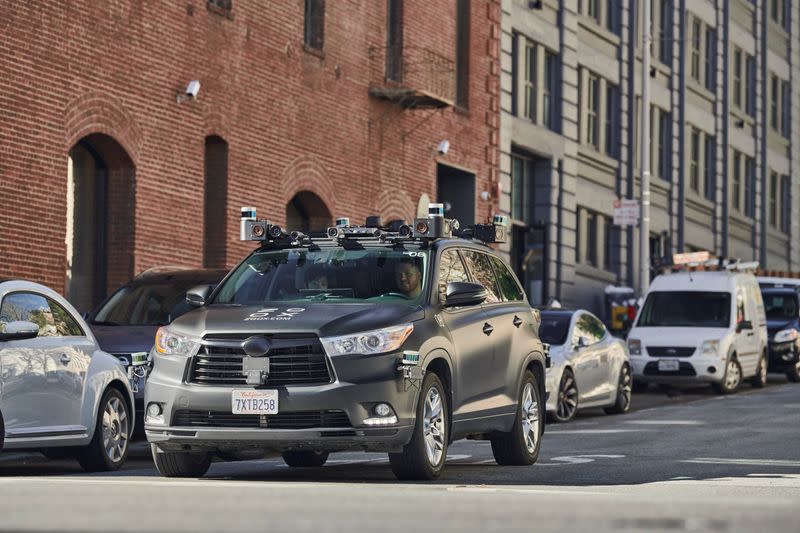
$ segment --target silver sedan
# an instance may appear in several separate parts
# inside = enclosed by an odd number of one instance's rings
[[[551,343],[551,367],[547,370],[546,385],[548,396],[546,407],[549,417],[556,422],[567,422],[574,418],[579,408],[602,407],[609,414],[625,413],[630,409],[632,386],[631,373],[628,349],[624,341],[612,336],[601,321],[587,310],[542,310],[541,317],[540,336],[543,342]]]
[[[36,450],[51,456],[74,456],[86,471],[115,470],[123,464],[128,452],[128,443],[134,423],[133,396],[128,378],[119,360],[101,350],[87,325],[73,307],[57,293],[41,285],[26,281],[0,280],[0,450]]]

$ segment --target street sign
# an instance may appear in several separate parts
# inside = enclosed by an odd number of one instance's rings
[[[614,212],[614,225],[625,226],[629,226],[638,224],[640,210],[638,201],[634,199],[616,199],[613,204]]]

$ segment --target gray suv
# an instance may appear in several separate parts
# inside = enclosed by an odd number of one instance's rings
[[[473,238],[455,238],[434,218],[398,228],[351,226],[330,228],[325,238],[312,238],[296,233],[288,235],[274,225],[253,229],[250,238],[262,244],[216,287],[198,287],[186,296],[198,307],[158,331],[152,355],[155,364],[146,386],[146,432],[157,468],[165,476],[202,476],[213,458],[253,458],[278,450],[290,467],[323,466],[330,452],[355,449],[388,452],[392,470],[400,479],[434,479],[442,472],[449,443],[464,438],[489,440],[498,464],[529,465],[536,461],[544,426],[546,352],[538,337],[539,315],[528,303],[518,281],[505,262],[485,243]],[[463,237],[494,235],[493,224],[460,231]]]

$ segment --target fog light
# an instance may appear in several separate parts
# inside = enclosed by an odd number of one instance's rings
[[[707,369],[710,374],[712,374],[716,373],[716,368],[713,366],[709,366],[708,369]]]
[[[374,411],[377,416],[382,417],[386,417],[392,415],[392,409],[388,404],[384,403],[380,403],[375,406]]]
[[[157,417],[162,414],[162,407],[157,403],[149,403],[147,409],[147,415],[150,417]]]

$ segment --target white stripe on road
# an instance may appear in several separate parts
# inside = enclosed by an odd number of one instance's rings
[[[645,432],[651,431],[652,430],[640,429],[573,429],[571,430],[547,430],[545,435],[550,435],[557,434],[555,435],[588,434],[615,434],[622,433]]]
[[[636,421],[626,421],[625,424],[644,425],[666,425],[685,426],[689,426],[704,425],[705,423],[701,421],[693,420],[638,420]]]
[[[708,464],[731,465],[749,466],[782,467],[795,467],[800,468],[800,461],[760,459],[746,459],[724,458],[706,458],[703,457],[680,461],[685,463]]]

